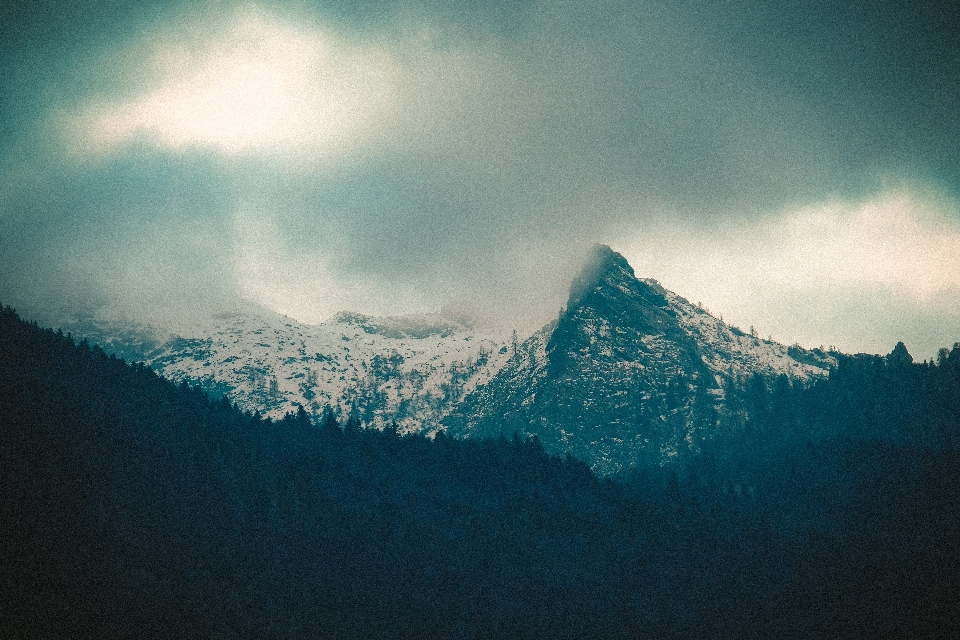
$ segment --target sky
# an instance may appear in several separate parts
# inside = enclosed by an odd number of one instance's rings
[[[901,339],[918,361],[960,340],[960,29],[947,2],[710,1],[396,0],[305,2],[38,0],[0,7],[0,302],[52,326],[80,314],[185,330],[204,314],[253,303],[313,324],[344,310],[377,315],[436,312],[529,333],[556,315],[589,248],[600,241],[623,253],[640,277],[649,277],[734,324],[785,343],[885,354]]]

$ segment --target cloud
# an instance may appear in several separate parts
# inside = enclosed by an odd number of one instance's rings
[[[772,283],[788,286],[882,286],[906,291],[920,302],[925,302],[944,290],[960,287],[960,226],[952,218],[958,210],[941,202],[926,200],[899,189],[862,204],[830,205],[804,209],[792,215],[783,231],[782,251],[769,251],[761,262],[770,268],[769,276]],[[769,247],[776,247],[779,243],[773,241]]]
[[[624,244],[625,255],[632,260],[639,273],[660,279],[664,285],[737,323],[757,324],[760,332],[788,342],[801,341],[814,346],[824,341],[844,350],[878,352],[907,337],[925,358],[956,339],[959,323],[951,303],[960,297],[960,204],[939,193],[901,187],[887,189],[864,201],[835,201],[784,211],[780,215],[756,221],[727,221],[714,227],[665,225],[649,235]]]
[[[141,139],[153,145],[178,151],[210,149],[224,154],[309,152],[328,157],[351,149],[371,130],[389,120],[393,108],[397,70],[389,57],[375,47],[355,45],[312,24],[294,24],[249,6],[233,12],[228,20],[217,19],[187,28],[185,36],[173,30],[163,31],[127,73],[150,77],[138,95],[123,98],[97,97],[66,119],[66,134],[75,153],[107,154]]]
[[[230,236],[234,243],[230,262],[239,293],[242,297],[307,323],[320,323],[340,311],[354,310],[382,315],[401,314],[412,309],[439,308],[439,299],[426,299],[414,284],[385,283],[370,279],[365,273],[353,278],[336,277],[331,268],[331,260],[321,251],[304,251],[283,234],[276,219],[264,212],[243,204],[236,211]]]
[[[942,310],[956,279],[954,238],[958,95],[942,78],[953,77],[954,62],[933,56],[946,34],[911,7],[853,16],[843,5],[742,3],[628,1],[507,3],[404,0],[372,3],[212,2],[171,4],[123,27],[123,12],[57,32],[74,40],[46,44],[42,65],[20,48],[0,60],[16,72],[0,76],[5,103],[16,106],[19,147],[0,146],[0,247],[10,259],[0,283],[3,298],[120,298],[143,315],[151,299],[191,310],[210,300],[244,296],[312,322],[343,307],[375,314],[448,309],[531,330],[557,312],[581,255],[595,241],[627,250],[639,271],[748,325],[766,326],[784,340],[830,341],[829,333],[879,300],[939,340],[953,330]],[[804,324],[790,321],[789,305],[815,299]],[[201,230],[206,243],[185,242],[182,230]],[[882,176],[905,188],[885,189]]]

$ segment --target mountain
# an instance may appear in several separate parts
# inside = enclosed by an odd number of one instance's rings
[[[395,422],[402,432],[434,433],[442,428],[459,437],[494,435],[537,435],[550,453],[573,453],[606,474],[632,466],[643,460],[658,463],[698,448],[716,432],[718,416],[725,411],[725,387],[758,374],[770,382],[779,376],[804,383],[826,375],[838,362],[832,354],[785,345],[744,333],[650,279],[639,279],[622,255],[598,245],[571,287],[568,303],[559,317],[518,345],[504,334],[485,333],[439,314],[378,318],[347,312],[314,327],[258,307],[217,315],[182,335],[164,336],[151,329],[87,323],[67,327],[127,359],[142,360],[170,380],[197,383],[214,395],[228,395],[243,409],[277,419],[301,406],[318,419],[326,409],[380,429]]]
[[[791,347],[743,333],[649,279],[638,279],[624,257],[605,246],[597,246],[583,271],[572,284],[568,304],[558,318],[522,343],[496,376],[470,394],[444,421],[450,432],[459,437],[536,435],[549,452],[573,454],[606,474],[646,461],[659,463],[688,451],[697,452],[702,441],[715,435],[727,384],[758,374],[768,379],[781,375],[802,382],[827,375],[837,360],[828,354]]]

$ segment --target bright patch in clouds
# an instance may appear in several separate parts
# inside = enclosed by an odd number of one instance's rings
[[[960,288],[960,229],[955,208],[940,199],[922,197],[900,190],[889,192],[865,203],[830,203],[789,212],[777,218],[756,222],[730,222],[718,228],[703,230],[665,226],[645,231],[642,238],[624,248],[640,274],[655,272],[682,291],[679,281],[700,292],[707,288],[729,294],[762,286],[789,289],[812,289],[881,286],[906,292],[923,302],[945,289]]]
[[[830,205],[802,210],[787,218],[779,243],[774,229],[768,228],[761,231],[772,238],[758,258],[760,267],[773,282],[787,286],[814,287],[827,285],[844,287],[852,285],[883,286],[904,290],[921,300],[928,300],[940,291],[960,286],[960,229],[935,202],[924,201],[904,192],[896,192],[860,205]]]
[[[156,145],[176,149],[209,148],[226,153],[307,149],[326,155],[348,150],[388,116],[393,106],[396,70],[388,55],[374,47],[360,47],[316,28],[288,24],[251,10],[237,14],[209,35],[205,29],[193,29],[187,38],[161,37],[139,73],[155,79],[137,98],[117,101],[97,100],[71,119],[67,129],[76,151],[105,153],[140,137]]]

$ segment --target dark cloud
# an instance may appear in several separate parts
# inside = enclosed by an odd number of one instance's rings
[[[243,295],[313,321],[342,303],[370,313],[444,307],[531,328],[557,311],[580,258],[595,240],[644,250],[650,268],[672,264],[675,243],[666,236],[679,228],[694,260],[734,221],[747,235],[761,232],[775,250],[777,223],[790,224],[797,211],[843,203],[850,210],[901,188],[929,199],[947,227],[958,218],[960,115],[960,32],[946,3],[712,2],[452,2],[402,0],[397,2],[129,3],[21,3],[0,19],[1,154],[0,247],[7,259],[0,281],[0,300],[41,308],[82,304],[140,315],[178,315]],[[946,335],[922,302],[902,300],[932,335]],[[776,290],[738,300],[768,310]],[[818,291],[841,309],[851,298]]]

